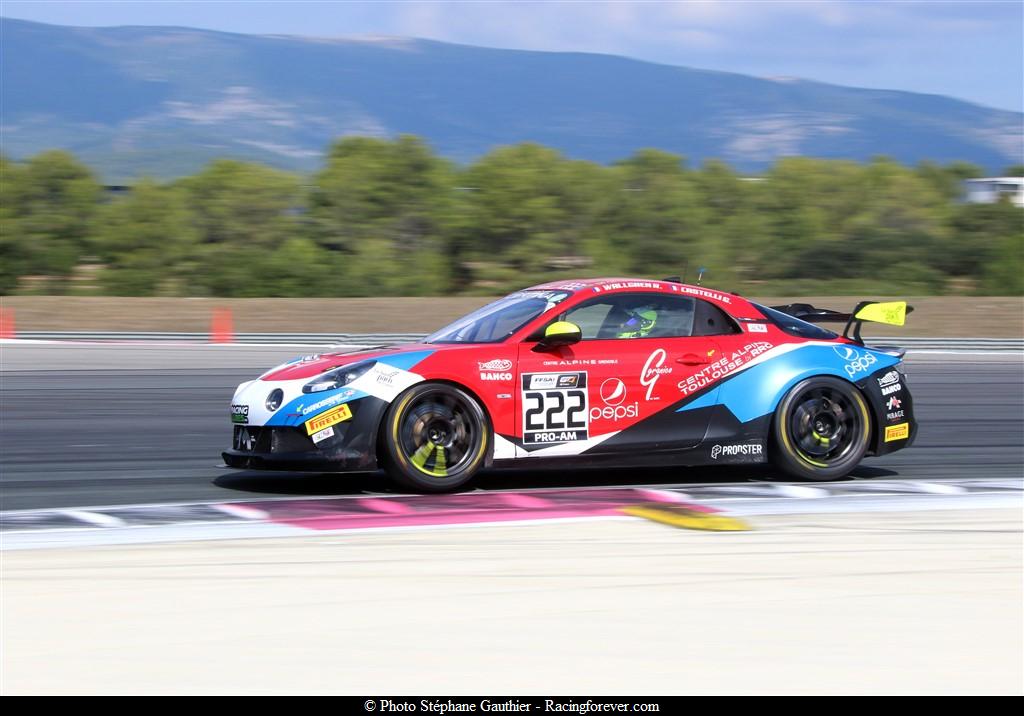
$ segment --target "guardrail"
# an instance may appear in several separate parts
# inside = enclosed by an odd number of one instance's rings
[[[361,334],[337,333],[235,333],[232,343],[247,344],[282,345],[286,344],[329,345],[389,346],[421,340],[426,334],[395,333]],[[211,334],[203,332],[188,333],[154,332],[42,331],[22,331],[17,334],[19,339],[58,341],[113,342],[212,343]],[[892,345],[914,350],[1024,351],[1024,339],[1008,338],[959,337],[953,338],[923,337],[880,337],[864,339],[868,345]]]
[[[394,345],[419,341],[427,334],[403,334],[399,333],[379,334],[315,333],[235,333],[230,341],[216,341],[210,332],[111,332],[89,331],[18,331],[18,339],[57,341],[201,343],[225,342],[247,344],[372,345]]]

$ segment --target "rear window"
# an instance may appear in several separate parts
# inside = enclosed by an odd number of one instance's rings
[[[838,334],[814,324],[802,320],[771,308],[757,304],[752,304],[783,331],[789,334],[809,339],[828,340],[837,338]]]

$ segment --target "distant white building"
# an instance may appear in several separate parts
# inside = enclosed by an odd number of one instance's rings
[[[1010,201],[1016,206],[1024,208],[1024,177],[992,177],[986,178],[969,179],[964,181],[966,194],[965,199],[968,203],[994,203],[1004,196],[1008,196]]]

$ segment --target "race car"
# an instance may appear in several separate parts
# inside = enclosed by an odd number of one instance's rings
[[[350,353],[332,352],[300,357],[237,387],[230,409],[234,444],[222,457],[233,468],[330,472],[365,472],[383,468],[401,487],[424,492],[445,492],[464,486],[483,467],[706,465],[772,463],[793,477],[828,481],[848,475],[866,455],[882,455],[911,445],[918,431],[900,348],[867,347],[860,335],[863,320],[902,325],[909,308],[905,302],[862,302],[849,315],[802,304],[768,308],[734,294],[677,281],[615,278],[553,282],[518,291],[476,310],[417,343]],[[842,336],[817,324],[822,321],[846,321]]]

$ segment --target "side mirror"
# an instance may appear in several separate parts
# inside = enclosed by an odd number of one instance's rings
[[[579,326],[573,323],[565,321],[559,321],[549,325],[545,330],[543,339],[539,342],[539,347],[548,348],[553,348],[570,345],[577,343],[582,339],[582,332]]]

